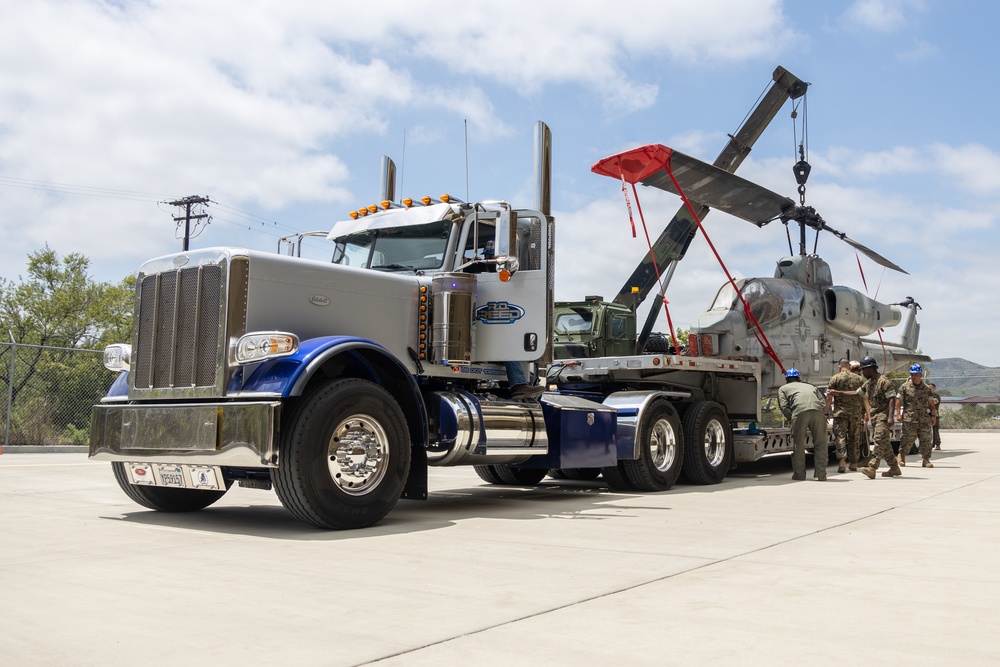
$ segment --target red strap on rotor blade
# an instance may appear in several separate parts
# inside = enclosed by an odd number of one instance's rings
[[[783,374],[785,369],[758,322],[751,311],[748,303],[736,285],[734,280],[703,226],[701,221],[673,173],[669,158],[665,165],[665,169],[681,198],[718,261],[744,307],[745,312],[755,328],[755,332],[766,354],[776,363]]]

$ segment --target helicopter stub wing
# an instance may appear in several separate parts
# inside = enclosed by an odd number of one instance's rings
[[[778,218],[795,208],[793,200],[712,165],[659,144],[652,144],[607,157],[596,163],[591,169],[594,173],[645,185],[681,195],[666,170],[668,162],[675,179],[686,197],[691,201],[719,210],[761,226]]]

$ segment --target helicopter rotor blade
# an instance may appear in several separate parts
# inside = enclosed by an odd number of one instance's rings
[[[864,254],[878,264],[890,269],[909,275],[908,272],[883,256],[851,238],[824,225],[824,229],[833,233],[839,238],[859,251]]]
[[[705,162],[673,150],[670,154],[670,162],[674,176],[689,200],[722,211],[760,226],[779,218],[796,206],[793,200]],[[667,172],[661,169],[640,180],[642,184],[679,195]]]
[[[812,206],[798,206],[791,198],[781,195],[727,171],[659,144],[652,144],[602,159],[591,169],[596,173],[625,180],[681,195],[665,167],[669,164],[674,178],[689,201],[722,211],[755,224],[759,227],[778,219],[784,222],[795,221],[801,226],[830,232],[882,266],[907,274],[905,270],[873,250],[828,226]]]

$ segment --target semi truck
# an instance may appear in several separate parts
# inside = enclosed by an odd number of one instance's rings
[[[426,499],[430,467],[469,465],[490,484],[534,485],[551,471],[599,470],[613,489],[667,491],[683,472],[692,482],[713,483],[723,480],[735,456],[732,423],[760,418],[760,365],[754,362],[685,357],[660,353],[552,360],[555,226],[550,210],[551,132],[539,121],[535,128],[535,202],[529,209],[496,200],[465,202],[449,196],[395,201],[391,160],[383,171],[382,201],[354,211],[327,231],[331,261],[307,259],[299,253],[216,246],[149,259],[137,272],[132,341],[107,347],[104,366],[118,373],[107,395],[93,408],[89,457],[111,462],[114,477],[126,495],[141,506],[167,513],[200,510],[219,500],[232,485],[273,490],[294,518],[324,529],[352,529],[376,524],[402,499]],[[531,364],[546,371],[541,396],[523,399],[511,392],[511,364]]]

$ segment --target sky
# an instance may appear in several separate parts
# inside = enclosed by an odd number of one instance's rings
[[[182,250],[175,209],[166,203],[192,194],[209,197],[210,224],[197,226],[191,248],[229,245],[276,251],[280,235],[322,229],[378,198],[380,156],[389,155],[397,164],[397,197],[450,194],[466,199],[501,199],[531,207],[533,122],[542,119],[552,128],[557,300],[616,294],[647,249],[642,234],[632,237],[620,184],[589,171],[600,158],[637,146],[658,142],[711,163],[768,85],[778,64],[811,84],[794,122],[787,102],[737,173],[782,194],[797,197],[791,170],[804,135],[812,168],[805,196],[829,224],[902,266],[908,276],[881,268],[829,234],[820,237],[818,251],[832,266],[834,280],[890,304],[911,296],[922,306],[920,351],[935,358],[962,357],[987,366],[1000,366],[1000,309],[989,305],[996,278],[1000,214],[1000,128],[994,70],[1000,59],[1000,4],[969,0],[830,0],[819,2],[768,0],[633,0],[629,3],[423,0],[370,0],[364,3],[239,0],[0,0],[0,276],[13,281],[25,274],[27,255],[45,247],[88,256],[94,280],[118,282],[148,259]],[[734,277],[769,276],[789,248],[782,224],[759,228],[716,211],[705,218],[706,229]],[[674,326],[690,327],[726,278],[703,238],[697,238],[675,274],[667,295]],[[676,196],[642,187],[639,196],[651,238],[657,236],[681,203]]]

